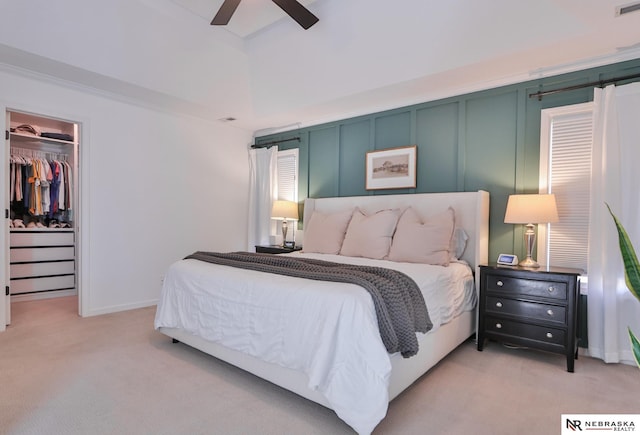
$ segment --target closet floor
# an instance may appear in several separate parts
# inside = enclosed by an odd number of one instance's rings
[[[60,321],[73,316],[78,317],[78,298],[76,294],[75,296],[68,296],[28,301],[15,302],[11,304],[11,324],[7,328],[19,328],[22,326],[35,326],[44,323],[50,323]]]

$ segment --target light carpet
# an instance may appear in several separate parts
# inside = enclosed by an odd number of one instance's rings
[[[154,307],[87,318],[77,317],[77,298],[65,298],[13,303],[13,322],[0,337],[0,434],[353,434],[352,430],[330,410],[182,344],[172,344],[171,339],[153,330]],[[562,413],[639,413],[640,372],[637,367],[626,365],[608,365],[599,360],[583,357],[576,361],[576,373],[567,373],[563,356],[529,350],[507,348],[494,342],[487,343],[483,352],[478,352],[470,339],[392,402],[387,416],[375,430],[374,434],[560,434]]]

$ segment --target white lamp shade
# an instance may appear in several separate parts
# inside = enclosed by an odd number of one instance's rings
[[[280,200],[276,200],[273,204],[272,212],[271,214],[272,218],[289,219],[298,220],[298,207],[297,203],[290,201]]]
[[[548,223],[559,222],[555,196],[554,194],[521,194],[517,195],[509,195],[504,221],[505,223],[516,224],[529,224]]]

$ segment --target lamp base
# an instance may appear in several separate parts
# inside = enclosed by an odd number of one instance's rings
[[[286,219],[283,219],[282,224],[282,237],[283,235],[282,247],[286,247],[286,238],[288,230],[288,224]]]
[[[539,263],[534,260],[530,257],[526,257],[528,258],[523,259],[519,264],[520,267],[529,268],[538,268],[540,267]]]
[[[539,268],[540,266],[532,257],[535,243],[536,239],[536,235],[534,229],[534,224],[526,224],[526,230],[524,235],[526,250],[526,258],[522,260],[519,264],[520,267],[533,268]]]

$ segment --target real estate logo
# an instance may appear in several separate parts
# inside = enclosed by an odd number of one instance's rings
[[[574,434],[577,432],[587,432],[591,434],[618,432],[633,432],[640,431],[640,414],[561,414],[561,420],[562,428],[561,435]]]

